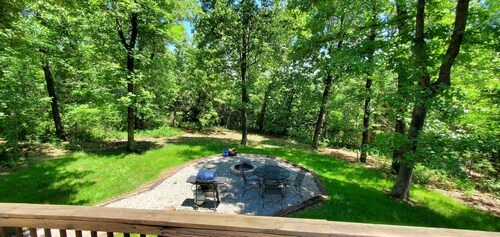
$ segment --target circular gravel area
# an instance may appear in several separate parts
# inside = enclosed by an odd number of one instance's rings
[[[250,189],[243,193],[243,179],[238,175],[231,174],[230,168],[235,165],[243,162],[240,160],[248,160],[254,166],[259,167],[265,165],[277,165],[290,171],[290,175],[289,179],[294,179],[300,169],[282,159],[263,155],[245,154],[240,154],[235,157],[225,157],[219,156],[202,159],[183,168],[176,173],[167,178],[150,190],[137,193],[131,195],[105,204],[106,207],[116,207],[142,209],[159,210],[194,211],[203,212],[213,212],[213,203],[210,198],[196,210],[193,208],[194,204],[193,185],[186,182],[187,178],[196,174],[200,169],[211,169],[216,170],[217,176],[228,178],[226,182],[219,186],[221,202],[217,204],[217,212],[231,214],[244,214],[265,216],[270,215],[284,209],[297,205],[310,198],[321,195],[320,191],[311,173],[307,173],[302,183],[301,187],[302,199],[295,187],[287,187],[285,198],[283,198],[279,195],[272,194],[266,195],[264,199],[260,197],[260,191],[257,189]]]

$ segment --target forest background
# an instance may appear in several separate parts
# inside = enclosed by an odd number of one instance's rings
[[[407,199],[411,182],[435,185],[442,188],[487,192],[499,197],[500,82],[499,77],[500,2],[496,1],[449,1],[445,0],[391,1],[310,1],[306,0],[176,1],[131,0],[121,1],[1,1],[0,7],[0,166],[10,170],[33,158],[26,151],[33,143],[51,143],[93,141],[118,138],[126,131],[129,151],[138,151],[133,138],[137,130],[161,130],[171,126],[202,130],[207,127],[218,126],[242,131],[241,145],[246,145],[248,131],[310,143],[313,150],[323,146],[360,150],[360,162],[365,163],[368,155],[393,160],[386,172],[398,175],[391,196]]]

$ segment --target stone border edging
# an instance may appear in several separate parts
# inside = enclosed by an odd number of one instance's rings
[[[285,216],[292,213],[313,205],[318,203],[328,198],[321,180],[317,175],[316,173],[297,164],[291,162],[285,159],[278,157],[263,155],[269,158],[271,158],[278,159],[283,162],[291,165],[295,167],[299,167],[304,169],[313,176],[313,179],[320,192],[321,195],[318,195],[305,200],[300,203],[272,213],[271,216]]]
[[[138,191],[132,191],[128,193],[122,195],[116,198],[99,203],[93,206],[100,206],[102,207],[114,202],[138,195],[142,193],[150,191],[158,186],[167,179],[174,175],[174,174],[188,166],[201,160],[209,159],[214,158],[219,156],[221,155],[212,155],[212,156],[196,159],[190,161],[173,169],[168,171],[159,178],[141,187],[140,187]]]
[[[323,196],[314,196],[314,197],[307,199],[300,203],[277,211],[271,214],[271,216],[275,216],[280,217],[285,216],[292,213],[313,205],[318,203],[324,200]]]
[[[292,213],[313,205],[318,203],[328,198],[321,180],[316,173],[297,164],[291,162],[285,159],[278,157],[261,154],[247,154],[249,155],[260,155],[268,158],[277,159],[294,167],[299,167],[304,169],[313,176],[313,179],[321,195],[314,196],[299,203],[277,211],[271,214],[270,216],[285,216]],[[171,170],[167,172],[155,181],[142,187],[137,191],[125,194],[116,198],[94,205],[102,207],[114,202],[118,201],[134,196],[138,195],[145,192],[150,191],[158,186],[167,179],[179,171],[192,164],[200,161],[218,157],[221,157],[221,155],[214,155],[206,157],[192,160]],[[247,153],[239,153],[241,154],[245,154]]]

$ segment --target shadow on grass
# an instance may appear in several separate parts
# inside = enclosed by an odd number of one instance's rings
[[[291,216],[305,218],[324,219],[332,221],[345,221],[420,226],[468,229],[479,229],[493,231],[500,231],[500,218],[496,217],[491,214],[469,207],[461,206],[457,208],[456,202],[445,196],[436,192],[425,191],[431,194],[423,198],[425,203],[412,204],[391,198],[384,190],[388,190],[392,184],[391,180],[384,179],[382,175],[375,170],[349,164],[345,161],[330,157],[302,151],[277,148],[258,149],[240,147],[240,151],[247,153],[265,154],[283,158],[312,170],[321,178],[326,191],[330,198],[319,205],[314,206]],[[439,208],[443,213],[433,210],[434,207]],[[413,191],[424,189],[413,187]]]
[[[255,148],[238,146],[239,140],[233,139],[201,138],[192,138],[184,137],[170,140],[163,148],[157,150],[162,151],[154,154],[147,153],[153,165],[147,167],[157,167],[158,162],[163,162],[176,156],[180,163],[216,154],[221,154],[224,148],[236,147],[239,152],[269,155],[284,158],[292,162],[314,171],[322,179],[326,192],[331,197],[320,204],[294,214],[294,217],[373,223],[476,229],[500,231],[500,219],[489,214],[469,207],[457,206],[451,199],[435,192],[429,192],[425,193],[415,192],[415,195],[420,195],[420,203],[412,204],[390,198],[385,191],[392,185],[392,181],[383,178],[381,174],[374,170],[359,166],[351,165],[345,161],[322,155],[290,148],[283,148],[278,141],[276,147],[266,148]],[[81,171],[77,168],[71,171],[61,168],[75,161],[79,157],[69,156],[54,160],[50,160],[22,169],[10,174],[0,175],[0,198],[0,202],[45,203],[82,205],[90,201],[78,199],[76,195],[80,190],[97,185],[90,181],[83,179],[94,171]],[[81,148],[85,152],[106,157],[122,158],[126,156],[125,148],[126,142],[114,142],[98,146],[90,144]],[[159,147],[145,142],[145,147],[151,151]],[[140,156],[132,159],[142,166],[144,157]],[[130,161],[121,159],[111,164],[116,164],[120,162],[128,163]],[[149,173],[146,169],[140,173]],[[419,191],[418,187],[412,189]]]
[[[85,204],[87,200],[78,200],[75,195],[81,187],[93,185],[93,182],[83,181],[82,178],[92,171],[76,171],[70,172],[61,168],[60,167],[75,160],[75,158],[67,156],[63,158],[47,161],[25,168],[19,170],[14,173],[0,175],[0,202],[25,203],[56,204],[61,204],[80,205]]]
[[[258,143],[259,145],[283,148],[292,149],[311,150],[311,146],[307,144],[288,141],[284,139],[278,139],[265,137],[266,139],[259,142]]]
[[[201,158],[211,154],[222,154],[223,150],[229,148],[238,146],[238,141],[233,139],[225,139],[203,138],[199,138],[184,137],[180,138],[169,140],[169,143],[183,146],[187,146],[186,149],[181,150],[176,153],[185,158],[186,161]]]
[[[95,141],[87,142],[72,142],[65,145],[65,148],[71,151],[82,151],[88,154],[96,155],[101,156],[110,156],[117,157],[115,156],[126,157],[124,156],[131,153],[127,151],[127,141],[115,140],[117,141],[100,140]],[[136,148],[135,154],[142,154],[147,151],[157,149],[162,147],[162,145],[151,141],[140,140],[135,142]]]
[[[330,199],[321,204],[303,212],[295,214],[294,216],[308,218],[323,218],[330,220],[375,223],[435,227],[440,227],[470,229],[484,229],[492,231],[499,229],[498,220],[492,216],[470,208],[459,210],[454,210],[452,215],[447,216],[441,213],[435,211],[422,204],[413,205],[409,203],[390,198],[386,193],[380,190],[355,183],[339,181],[335,179],[325,178],[323,179],[327,192],[331,195]],[[449,205],[448,209],[454,207],[443,201],[442,205]]]

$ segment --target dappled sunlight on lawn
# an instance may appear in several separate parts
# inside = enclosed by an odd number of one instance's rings
[[[130,154],[123,152],[121,143],[108,143],[102,147],[113,147],[117,149],[91,149],[91,146],[57,159],[49,160],[0,176],[0,190],[9,190],[0,194],[0,202],[48,203],[57,204],[92,205],[139,189],[157,180],[168,171],[199,158],[220,154],[223,149],[234,147],[241,153],[267,155],[282,158],[315,172],[324,185],[328,199],[319,204],[293,214],[294,217],[373,223],[477,229],[500,231],[500,219],[492,215],[463,205],[449,197],[422,187],[414,186],[411,193],[411,202],[405,202],[391,198],[388,193],[394,181],[384,177],[379,170],[348,162],[331,156],[318,154],[309,150],[300,149],[296,145],[288,143],[282,145],[280,140],[263,139],[258,142],[253,141],[251,146],[238,146],[239,140],[231,137],[218,138],[214,137],[179,136],[175,138],[168,139],[163,146],[145,145],[142,153]],[[115,146],[108,144],[120,144]]]

